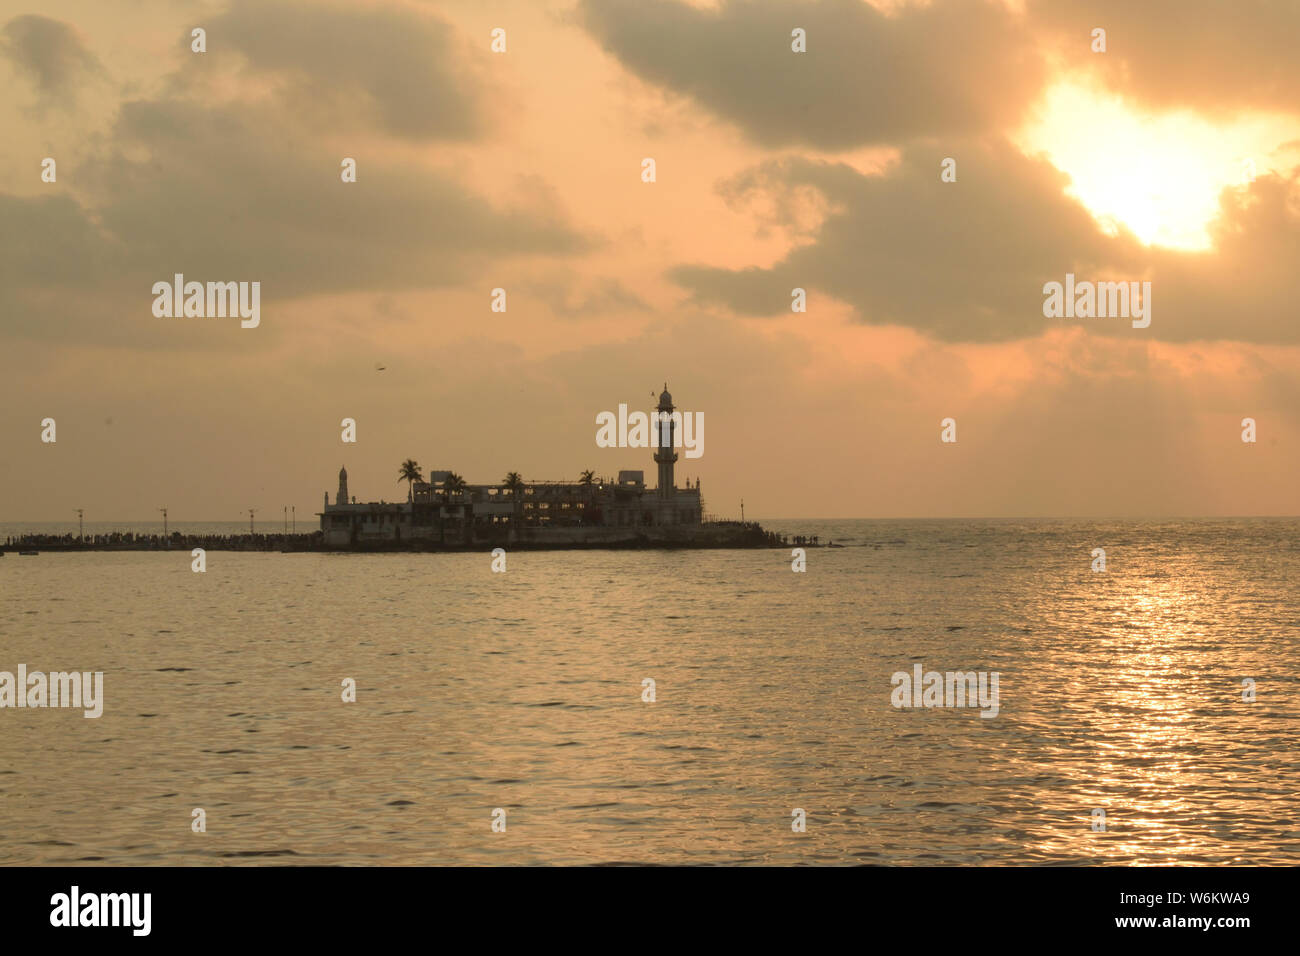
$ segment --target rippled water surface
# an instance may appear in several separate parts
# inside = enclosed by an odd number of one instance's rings
[[[0,710],[0,863],[304,863],[1202,863],[1297,864],[1300,523],[1291,519],[1192,522],[952,521],[770,522],[777,530],[817,534],[847,547],[808,551],[808,573],[791,573],[789,550],[510,553],[506,574],[493,574],[485,555],[345,555],[209,553],[206,574],[191,573],[189,553],[9,554],[0,559],[0,670],[103,670],[105,715],[93,721],[72,710]],[[918,663],[928,669],[999,671],[1000,715],[986,720],[975,709],[894,709],[889,677]],[[191,833],[192,808],[207,810],[207,833]],[[356,679],[358,702],[341,702],[341,680]],[[1090,571],[1094,547],[1106,548],[1107,573]],[[790,831],[794,807],[807,810],[807,833]],[[1091,831],[1092,809],[1106,810],[1107,832]],[[496,807],[507,810],[507,832],[490,831]],[[642,703],[642,679],[656,681],[657,702]],[[1256,681],[1257,700],[1242,701],[1242,679]]]

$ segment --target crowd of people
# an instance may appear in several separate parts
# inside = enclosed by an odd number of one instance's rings
[[[323,546],[322,534],[318,531],[307,534],[184,534],[178,531],[167,535],[126,532],[80,535],[69,533],[61,535],[28,533],[5,538],[5,546],[15,548],[44,548],[64,550],[91,549],[154,550],[202,548],[206,550],[310,550]]]
[[[319,531],[297,534],[274,533],[208,534],[187,534],[177,531],[169,535],[122,532],[80,535],[74,533],[56,534],[29,533],[6,537],[3,547],[15,549],[90,550],[162,550],[202,548],[206,550],[291,551],[326,550],[323,534]],[[721,522],[717,524],[738,526],[746,532],[746,544],[752,546],[760,542],[770,547],[783,547],[791,544],[818,547],[818,536],[788,536],[765,530],[756,522]]]

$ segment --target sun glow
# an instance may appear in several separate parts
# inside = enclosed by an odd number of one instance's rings
[[[1188,111],[1145,115],[1121,98],[1072,83],[1059,83],[1050,89],[1017,140],[1018,146],[1030,154],[1041,154],[1072,178],[1069,194],[1079,199],[1104,229],[1112,234],[1125,227],[1144,243],[1188,250],[1205,250],[1212,247],[1208,227],[1217,214],[1222,189],[1247,186],[1254,177],[1270,172],[1270,156],[1280,144],[1298,135],[1294,120],[1257,115],[1218,125]]]

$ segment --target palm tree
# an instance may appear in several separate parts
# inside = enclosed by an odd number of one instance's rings
[[[461,494],[466,489],[467,484],[464,478],[454,472],[448,472],[443,483],[444,499],[449,508],[451,505],[453,496]]]
[[[583,523],[590,519],[591,515],[590,511],[593,497],[593,487],[595,479],[593,470],[588,469],[583,471],[580,476],[580,483],[584,488],[584,501],[581,519]]]
[[[398,481],[404,480],[408,480],[408,501],[413,502],[413,481],[423,481],[423,477],[421,469],[417,462],[412,459],[408,459],[400,465],[399,477]]]
[[[519,525],[521,523],[522,505],[521,497],[525,484],[519,472],[511,471],[506,476],[503,483],[504,487],[511,492],[513,503],[513,514],[511,523],[514,527],[515,535],[518,541]]]
[[[511,471],[505,477],[503,484],[504,488],[509,491],[514,499],[518,500],[524,489],[525,483],[519,472]]]
[[[443,484],[446,499],[449,505],[453,495],[459,495],[466,490],[467,484],[464,478],[454,472],[448,472]],[[460,507],[460,521],[462,529],[462,538],[465,542],[469,542],[472,536],[472,505],[462,501]]]

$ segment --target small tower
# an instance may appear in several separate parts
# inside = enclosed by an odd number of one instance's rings
[[[336,500],[336,505],[345,505],[349,503],[349,499],[347,481],[347,473],[345,468],[341,468],[339,474],[339,482]]]
[[[654,455],[654,459],[658,466],[658,479],[657,496],[661,499],[672,499],[674,492],[674,465],[678,457],[674,450],[675,422],[671,417],[674,408],[671,395],[665,383],[656,412],[658,423],[659,446]],[[667,420],[662,420],[665,413],[669,416]]]

